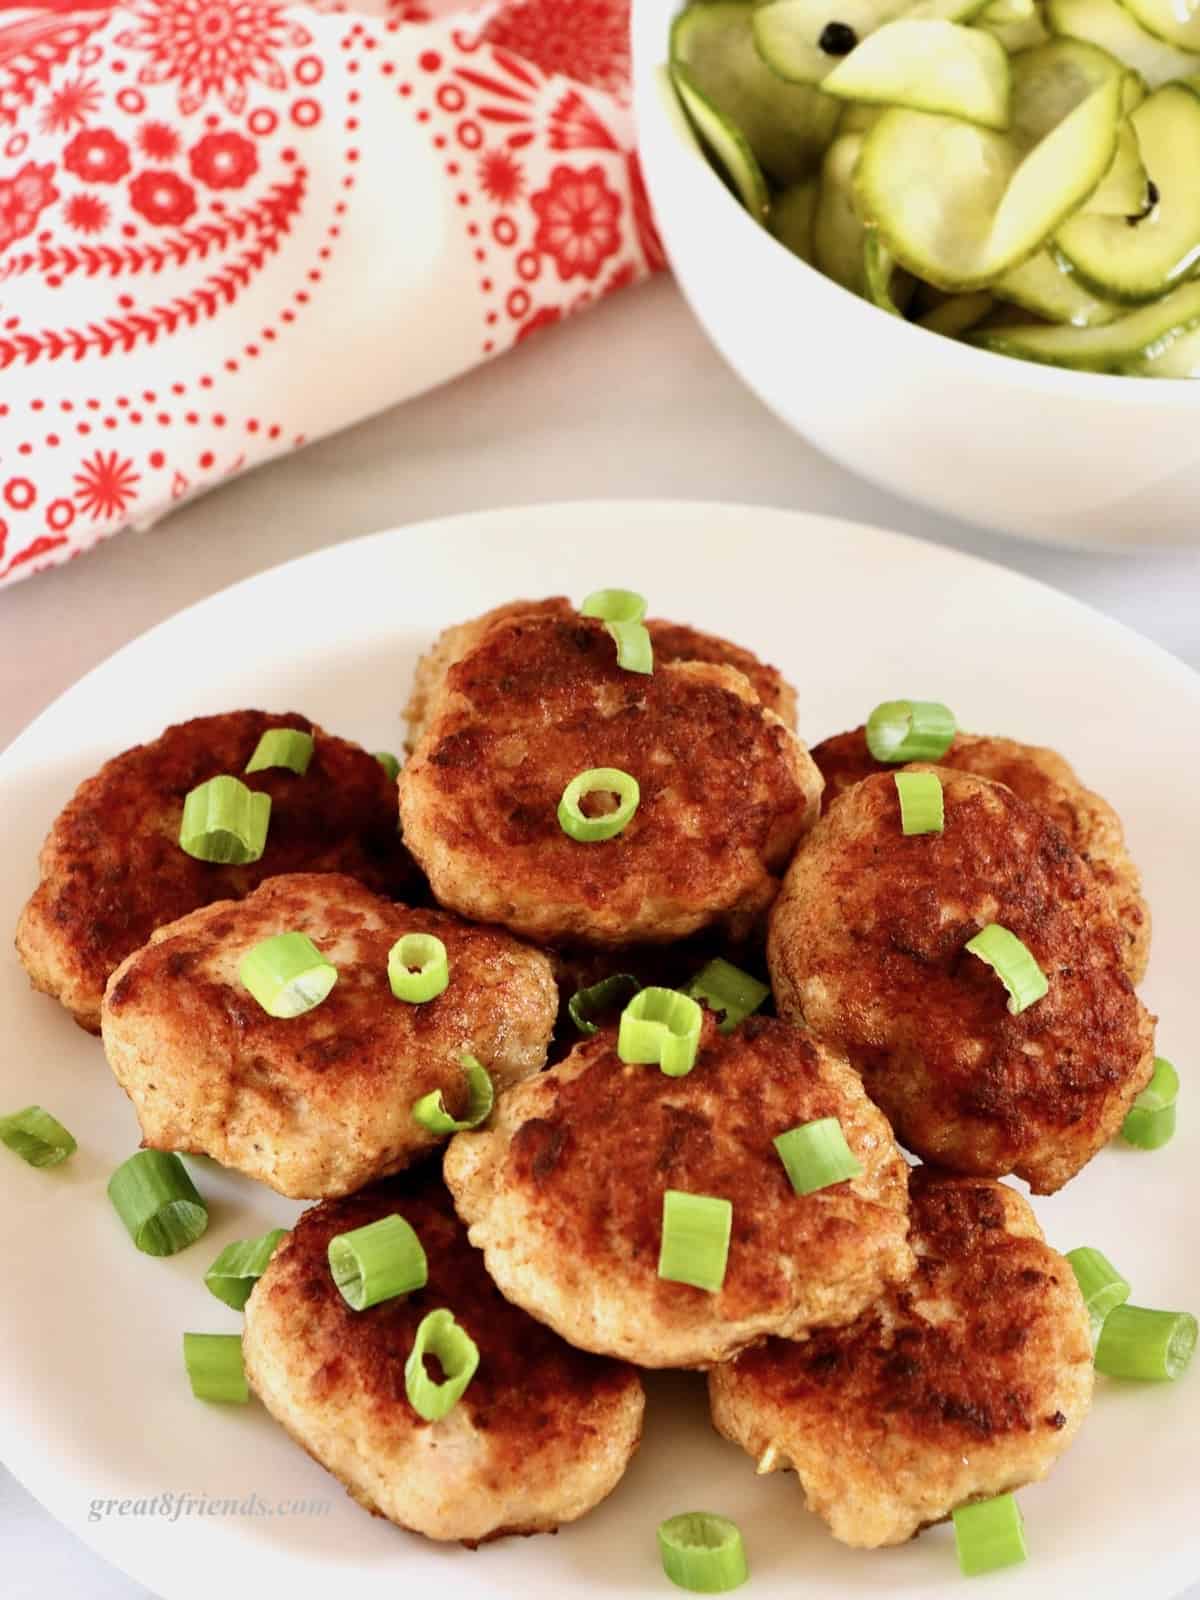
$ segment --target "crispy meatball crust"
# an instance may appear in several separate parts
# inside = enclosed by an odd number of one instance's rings
[[[283,1428],[366,1509],[427,1537],[473,1544],[505,1535],[548,1532],[585,1514],[615,1489],[640,1440],[645,1396],[632,1367],[576,1351],[504,1300],[487,1277],[481,1257],[469,1244],[441,1183],[425,1170],[307,1210],[276,1253],[246,1306],[243,1351],[250,1385]],[[399,1212],[423,1241],[430,1274],[425,1288],[358,1313],[348,1309],[334,1283],[326,1260],[329,1239]],[[407,1401],[404,1368],[421,1319],[438,1308],[448,1308],[480,1349],[479,1367],[460,1401],[444,1419],[430,1424]]]
[[[467,1093],[459,1057],[469,1049],[486,1066],[499,1089],[542,1067],[558,1004],[552,972],[547,958],[500,931],[468,925],[445,913],[413,909],[375,896],[348,876],[312,874],[276,877],[240,902],[227,901],[203,908],[155,932],[147,947],[128,958],[111,978],[103,1009],[103,1039],[110,1066],[133,1102],[147,1147],[207,1154],[293,1198],[337,1197],[403,1168],[442,1141],[414,1122],[410,1107],[422,1095],[440,1088],[452,1116],[464,1114]],[[238,969],[243,955],[262,940],[290,930],[306,933],[339,970],[338,982],[324,1003],[294,1019],[272,1019],[241,984]],[[442,995],[422,1005],[394,998],[387,974],[388,951],[409,931],[434,933],[446,945],[452,981]]]
[[[395,790],[378,762],[358,746],[328,734],[304,716],[249,710],[198,718],[168,728],[158,739],[117,756],[81,785],[55,822],[40,855],[40,884],[24,909],[16,933],[17,951],[36,988],[58,999],[84,1028],[99,1033],[101,1001],[108,976],[159,927],[209,902],[245,896],[269,876],[300,871],[348,873],[380,893],[399,894],[416,888],[417,874],[399,839]],[[210,864],[186,855],[178,843],[184,801],[191,788],[223,772],[235,775],[250,788],[272,795],[267,846],[260,861],[242,866]],[[264,730],[287,727],[314,734],[313,758],[303,778],[284,769],[243,772]]]
[[[519,599],[496,608],[473,620],[447,628],[417,664],[412,692],[405,714],[409,724],[408,751],[416,748],[451,665],[479,643],[491,628],[519,617],[550,616],[569,621],[578,615],[568,598],[557,596],[538,601]],[[763,663],[749,651],[725,639],[682,625],[659,619],[648,619],[646,625],[652,637],[656,659],[663,662],[693,660],[733,666],[749,679],[763,705],[774,711],[794,732],[797,724],[796,691],[773,666]]]
[[[1107,896],[1056,824],[1000,784],[944,768],[945,833],[903,837],[893,775],[870,776],[841,795],[795,858],[771,917],[767,954],[780,1015],[807,1022],[860,1070],[868,1093],[890,1119],[902,1143],[925,1159],[962,1173],[996,1177],[1013,1171],[1040,1194],[1059,1189],[1114,1135],[1153,1067],[1153,1020],[1138,1001],[1123,965],[1124,941]],[[1016,1017],[1008,1013],[1006,992],[993,970],[965,950],[966,943],[990,922],[1004,925],[1026,944],[1049,979],[1049,994]]]
[[[1135,985],[1145,976],[1151,941],[1151,915],[1142,893],[1140,875],[1127,850],[1120,817],[1104,798],[1085,788],[1069,763],[1056,751],[1003,738],[959,733],[939,764],[1002,783],[1054,820],[1109,894],[1125,934],[1125,965]],[[825,740],[811,752],[825,780],[827,803],[866,776],[894,769],[875,761],[867,748],[864,727]]]
[[[574,1344],[650,1367],[707,1367],[770,1333],[796,1338],[812,1327],[849,1320],[891,1282],[905,1279],[914,1265],[907,1243],[906,1167],[886,1124],[845,1062],[804,1032],[774,1019],[753,1018],[726,1036],[706,1018],[699,1058],[689,1075],[672,1079],[653,1066],[627,1066],[616,1054],[616,1032],[608,1028],[576,1047],[566,1061],[502,1096],[491,1123],[477,1133],[456,1135],[447,1150],[443,1169],[456,1204],[500,1291]],[[668,1189],[728,1198],[734,1207],[725,1284],[716,1294],[657,1277],[664,1192]],[[807,1197],[795,1194],[771,1140],[789,1128],[824,1116],[837,1116],[863,1175]]]
[[[539,941],[607,946],[673,941],[720,921],[740,929],[762,913],[778,889],[776,878],[798,839],[816,819],[821,782],[803,746],[757,698],[747,679],[733,668],[700,662],[660,663],[649,677],[618,668],[613,642],[602,622],[537,615],[492,627],[476,647],[452,666],[422,741],[400,777],[400,806],[407,845],[426,870],[438,901],[467,916],[502,924]],[[642,793],[637,814],[617,838],[581,844],[562,831],[556,813],[563,790],[578,772],[596,767],[617,767],[637,777]]]
[[[1042,1480],[1075,1435],[1091,1403],[1093,1372],[1089,1319],[1069,1264],[1046,1244],[1029,1205],[1015,1190],[988,1180],[952,1178],[919,1168],[911,1175],[912,1241],[918,1261],[916,1274],[844,1328],[820,1330],[803,1344],[772,1340],[709,1374],[710,1403],[716,1429],[756,1458],[760,1471],[796,1470],[809,1508],[825,1520],[838,1540],[863,1549],[900,1544],[960,1506]]]

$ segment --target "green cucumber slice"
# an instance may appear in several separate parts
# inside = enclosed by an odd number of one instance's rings
[[[864,142],[862,135],[850,134],[835,139],[826,153],[822,164],[819,195],[815,211],[813,233],[814,263],[821,272],[856,294],[864,294],[864,229],[856,207],[854,177]]]
[[[991,19],[986,11],[972,24],[996,38],[1010,56],[1039,47],[1048,41],[1050,36],[1044,24],[1040,11],[1035,9],[1032,15],[1026,18],[1012,21],[998,21]]]
[[[1122,76],[1116,72],[1029,149],[1016,128],[1020,60],[1013,61],[1014,127],[1009,135],[921,112],[890,109],[865,137],[855,181],[861,217],[878,228],[882,240],[905,268],[939,288],[962,291],[982,287],[1035,253],[1096,187],[1112,163],[1121,108]],[[1026,107],[1026,123],[1032,126],[1033,108]]]
[[[863,276],[867,297],[875,305],[889,313],[898,317],[903,314],[892,295],[892,280],[895,269],[895,260],[881,242],[873,229],[866,229],[864,235]]]
[[[901,106],[915,110],[953,115],[986,127],[1001,129],[1008,127],[1010,92],[1009,60],[1002,46],[985,31],[935,19],[903,19],[884,24],[844,57],[825,78],[822,87],[827,94],[852,101]]]
[[[985,318],[995,305],[991,294],[984,291],[975,291],[970,293],[945,297],[942,302],[918,319],[918,325],[948,337],[960,337]]]
[[[1034,326],[1005,328],[975,335],[971,341],[983,348],[1034,361],[1088,371],[1136,375],[1146,370],[1147,363],[1164,363],[1160,370],[1165,370],[1170,348],[1200,328],[1200,283],[1184,284],[1154,303],[1130,312],[1104,327],[1083,328]]]
[[[1098,88],[1116,78],[1122,80],[1122,111],[1131,110],[1124,97],[1141,93],[1135,80],[1126,87],[1127,72],[1117,60],[1100,48],[1074,40],[1058,39],[1022,54],[1012,65],[1012,133],[1023,150],[1031,150]]]
[[[1200,72],[1200,55],[1179,49],[1147,32],[1118,0],[1047,0],[1046,20],[1054,33],[1092,43],[1107,51],[1142,78],[1152,91],[1170,81]]]
[[[760,222],[767,217],[770,203],[768,189],[760,167],[746,139],[739,129],[719,112],[694,84],[686,67],[676,63],[670,68],[673,85],[691,124],[706,152],[715,163],[747,210]]]
[[[819,191],[819,180],[813,177],[780,192],[772,203],[768,219],[768,226],[774,237],[790,251],[810,264],[813,264],[813,226]]]
[[[1179,379],[1200,377],[1200,328],[1183,334],[1167,345],[1166,349],[1145,358],[1137,368],[1137,375],[1141,376]]]
[[[1076,278],[1064,271],[1054,256],[1046,249],[994,280],[992,291],[996,297],[1052,322],[1084,327],[1106,325],[1122,314],[1122,307],[1093,296]]]
[[[1142,157],[1159,196],[1154,208],[1133,226],[1122,218],[1085,214],[1069,218],[1056,232],[1054,244],[1087,287],[1102,296],[1134,304],[1157,298],[1189,274],[1200,258],[1200,98],[1189,88],[1176,84],[1158,89],[1131,114]]]
[[[1127,8],[1137,22],[1148,32],[1186,51],[1200,51],[1200,12],[1192,0],[1125,0]]]
[[[692,87],[729,123],[740,130],[762,168],[780,185],[791,185],[816,171],[822,154],[833,137],[840,110],[837,102],[806,86],[782,81],[756,51],[751,25],[753,7],[749,0],[702,0],[677,15],[671,33],[670,61],[687,69]]]
[[[1141,157],[1136,131],[1132,122],[1127,117],[1118,128],[1117,146],[1112,165],[1098,187],[1081,208],[1081,213],[1120,217],[1126,219],[1142,217],[1151,207],[1150,179]]]
[[[753,21],[754,42],[761,56],[776,74],[792,83],[819,84],[846,58],[822,49],[819,42],[828,24],[837,23],[853,30],[859,45],[876,30],[902,16],[913,18],[938,18],[950,21],[966,21],[980,11],[989,0],[919,0],[915,5],[909,0],[769,0],[756,8]]]

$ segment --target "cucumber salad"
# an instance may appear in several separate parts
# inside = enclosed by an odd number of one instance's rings
[[[674,19],[670,50],[672,82],[703,148],[741,202],[786,248],[886,313],[1001,354],[1087,371],[1170,378],[1200,376],[1200,5],[1182,0],[695,0]]]

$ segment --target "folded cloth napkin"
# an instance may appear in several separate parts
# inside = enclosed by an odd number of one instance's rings
[[[662,264],[635,155],[628,104],[627,0],[376,1],[372,9],[234,0],[47,0],[35,7],[0,0],[0,585],[66,560],[127,525],[143,525],[220,480],[439,383]]]

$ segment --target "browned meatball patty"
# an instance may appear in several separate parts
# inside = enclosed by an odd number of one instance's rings
[[[268,1410],[312,1457],[337,1477],[364,1508],[433,1539],[476,1543],[504,1535],[548,1532],[587,1513],[616,1487],[640,1440],[644,1401],[639,1375],[629,1366],[578,1352],[504,1300],[490,1281],[436,1174],[427,1170],[306,1211],[277,1251],[246,1306],[243,1350],[249,1382]],[[406,1218],[421,1240],[428,1261],[428,1283],[420,1290],[357,1313],[348,1307],[333,1282],[327,1259],[329,1239],[396,1213]],[[426,1422],[407,1401],[404,1369],[420,1322],[429,1312],[447,1308],[479,1348],[479,1367],[462,1397],[444,1419]]]
[[[407,844],[426,871],[439,902],[468,916],[499,923],[544,942],[608,946],[673,941],[716,923],[745,927],[764,911],[778,888],[776,875],[816,815],[821,783],[803,746],[757,698],[747,679],[733,668],[698,662],[659,663],[651,676],[622,671],[605,625],[592,619],[539,616],[498,625],[451,668],[421,743],[400,776],[400,805]],[[640,783],[640,804],[630,823],[614,838],[585,844],[565,834],[556,814],[563,791],[576,775],[591,768],[619,768]]]
[[[446,629],[417,664],[412,693],[405,714],[409,723],[408,749],[413,751],[421,738],[450,666],[478,644],[493,627],[521,617],[550,616],[569,621],[578,614],[567,597],[557,596],[538,601],[518,600],[499,606],[476,619]],[[648,619],[646,625],[651,635],[656,659],[663,662],[694,660],[732,666],[749,679],[763,705],[774,711],[793,731],[797,728],[796,691],[774,667],[760,661],[753,653],[725,639],[684,625],[657,619]]]
[[[796,856],[771,917],[767,954],[779,1013],[807,1023],[848,1056],[904,1144],[923,1158],[960,1172],[996,1177],[1012,1171],[1039,1193],[1050,1193],[1068,1180],[1114,1135],[1153,1067],[1153,1020],[1138,1001],[1124,967],[1124,940],[1107,895],[1055,823],[1004,786],[943,767],[945,832],[904,837],[893,775],[872,775],[842,794]],[[1017,1016],[1009,1014],[1005,989],[992,969],[964,948],[976,933],[996,922],[1023,941],[1050,981],[1048,994]]]
[[[576,1345],[652,1367],[708,1366],[772,1332],[796,1338],[810,1328],[851,1319],[889,1283],[906,1278],[914,1265],[907,1244],[906,1167],[886,1125],[846,1063],[805,1032],[773,1019],[752,1018],[725,1036],[706,1018],[698,1061],[685,1077],[668,1077],[656,1066],[627,1066],[616,1054],[616,1031],[609,1028],[578,1046],[566,1061],[503,1095],[490,1123],[478,1132],[457,1135],[447,1149],[443,1171],[458,1208],[502,1293]],[[732,1231],[724,1283],[716,1293],[658,1277],[664,1193],[669,1188],[731,1201]],[[807,1196],[796,1195],[772,1140],[796,1125],[835,1116],[863,1169],[861,1176]]]
[[[808,1505],[843,1543],[868,1548],[901,1543],[963,1504],[1041,1481],[1075,1436],[1091,1402],[1093,1371],[1089,1318],[1069,1264],[1046,1244],[1027,1201],[1002,1183],[949,1177],[920,1168],[911,1175],[912,1241],[919,1262],[914,1276],[844,1328],[820,1330],[802,1344],[772,1340],[709,1374],[714,1425],[759,1462],[760,1471],[795,1469]]]
[[[415,1100],[439,1088],[453,1117],[463,1116],[467,1097],[460,1056],[473,1052],[501,1089],[542,1067],[557,1008],[557,991],[547,958],[500,931],[469,925],[445,913],[412,909],[373,895],[347,876],[280,875],[242,901],[213,904],[162,928],[112,976],[103,1010],[103,1043],[114,1074],[133,1102],[147,1147],[203,1153],[294,1198],[336,1197],[404,1167],[441,1142],[412,1119]],[[240,981],[240,960],[258,942],[285,932],[304,932],[338,969],[338,981],[323,1003],[295,1018],[270,1017]],[[386,963],[391,946],[406,932],[433,933],[446,946],[451,980],[442,995],[420,1005],[398,1000],[391,992]]]
[[[158,739],[117,756],[81,785],[54,824],[39,857],[41,882],[22,913],[16,936],[17,951],[36,988],[58,999],[84,1028],[99,1033],[101,1001],[108,976],[160,926],[213,901],[241,897],[275,874],[303,871],[348,873],[379,893],[398,894],[416,889],[419,878],[399,839],[396,794],[378,760],[356,745],[328,734],[302,715],[250,710],[197,718],[168,728]],[[240,867],[194,860],[179,845],[179,831],[186,795],[195,786],[226,772],[273,799],[266,847],[259,861]],[[313,757],[303,777],[278,767],[246,775],[244,769],[264,731],[274,728],[296,729],[314,735]]]
[[[1135,985],[1145,976],[1151,941],[1151,913],[1142,893],[1140,875],[1127,850],[1120,818],[1108,802],[1084,786],[1070,764],[1056,751],[1003,738],[959,733],[939,764],[1001,782],[1057,823],[1074,849],[1089,865],[1111,898],[1125,935],[1125,964]],[[895,769],[874,760],[867,747],[864,727],[824,740],[811,753],[826,782],[826,803],[868,775]]]

